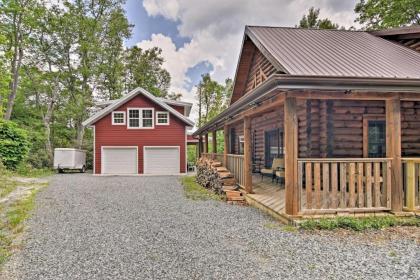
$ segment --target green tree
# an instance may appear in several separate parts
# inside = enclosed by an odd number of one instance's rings
[[[226,79],[224,85],[220,84],[216,81],[212,80],[209,73],[202,75],[202,79],[197,86],[197,95],[199,110],[198,122],[198,126],[200,127],[208,122],[228,107],[233,88],[233,84],[231,79]]]
[[[125,89],[127,93],[135,88],[141,87],[158,97],[165,97],[167,96],[171,78],[169,72],[162,67],[164,60],[162,56],[162,50],[156,47],[146,50],[144,50],[136,46],[127,49],[125,55]]]
[[[110,13],[103,29],[103,38],[101,41],[101,53],[98,73],[99,71],[98,84],[97,89],[103,99],[110,100],[120,98],[124,89],[124,54],[123,41],[131,36],[131,30],[132,26],[129,24],[122,8],[118,8]]]
[[[355,21],[365,26],[366,29],[380,29],[404,26],[414,24],[420,24],[420,0],[360,0],[355,7],[355,12],[359,14]]]
[[[303,28],[325,29],[338,29],[339,25],[335,23],[333,23],[330,19],[326,18],[322,19],[319,19],[320,9],[316,9],[313,7],[311,7],[308,12],[308,14],[303,16],[299,23],[298,27]]]
[[[2,37],[6,42],[0,45],[0,51],[8,60],[7,66],[9,69],[9,90],[7,98],[6,112],[3,117],[8,121],[11,117],[19,85],[19,80],[22,66],[27,50],[31,44],[31,35],[33,30],[37,28],[39,13],[42,10],[37,0],[4,0],[0,2],[0,32]],[[3,96],[0,102],[1,107],[3,107]]]

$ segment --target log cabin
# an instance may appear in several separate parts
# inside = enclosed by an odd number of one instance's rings
[[[286,219],[310,216],[343,214],[362,215],[374,213],[401,214],[405,211],[418,211],[420,207],[420,58],[416,42],[398,41],[419,37],[420,27],[396,31],[372,33],[360,31],[324,30],[255,26],[246,26],[236,72],[230,106],[224,111],[193,133],[200,138],[199,149],[202,157],[218,158],[234,175],[249,200]],[[284,158],[284,184],[261,184],[260,176],[254,176],[263,168],[270,168],[274,158]],[[224,130],[224,150],[222,154],[213,149],[213,154],[208,153],[208,134],[216,135],[217,130]],[[403,36],[405,32],[411,36]]]

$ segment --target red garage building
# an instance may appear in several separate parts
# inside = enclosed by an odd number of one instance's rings
[[[186,172],[186,160],[187,130],[195,125],[188,117],[192,104],[185,102],[169,100],[156,97],[142,88],[137,88],[120,99],[105,103],[106,107],[85,121],[82,125],[92,127],[94,132],[94,174],[151,174],[174,175]]]

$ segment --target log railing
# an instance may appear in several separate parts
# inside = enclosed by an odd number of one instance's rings
[[[300,210],[302,214],[324,214],[342,212],[372,212],[377,211],[390,210],[391,204],[391,160],[384,158],[372,159],[374,158],[350,158],[342,159],[329,158],[325,159],[298,159],[298,182],[300,193]]]
[[[224,156],[223,154],[211,153],[203,153],[201,154],[203,158],[204,158],[220,161],[224,166],[224,159],[223,161]]]
[[[239,185],[244,186],[245,179],[244,168],[244,156],[242,155],[228,154],[227,157],[227,161],[226,168],[233,174]]]
[[[402,158],[403,165],[404,175],[404,210],[411,211],[420,211],[420,158]]]
[[[201,153],[201,157],[208,159],[211,159],[211,154],[209,153]]]

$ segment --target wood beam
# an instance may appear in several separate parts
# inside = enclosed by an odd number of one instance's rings
[[[403,207],[403,187],[401,159],[401,103],[399,99],[386,100],[386,153],[388,158],[392,158],[391,169],[391,210],[395,212],[401,212]]]
[[[202,153],[203,153],[203,140],[202,135],[199,135],[198,152],[198,158],[200,158]]]
[[[283,105],[285,97],[282,95],[268,101],[263,102],[262,104],[254,108],[250,108],[236,115],[233,119],[226,122],[226,124],[231,125],[237,123],[246,117],[251,117],[255,118],[256,117],[272,111],[276,110],[276,108]]]
[[[420,101],[420,93],[410,92],[402,92],[398,93],[394,92],[363,92],[354,90],[349,92],[341,91],[312,91],[305,90],[301,91],[290,91],[285,94],[289,97],[294,97],[300,99],[321,99],[360,100],[385,100],[398,98],[402,100]]]
[[[226,124],[224,127],[224,159],[224,165],[226,168],[227,164],[227,156],[229,152],[229,128]]]
[[[244,162],[243,166],[245,179],[244,182],[244,186],[247,193],[251,193],[253,192],[252,187],[252,148],[251,127],[251,118],[249,117],[245,117],[244,122]]]
[[[205,134],[205,138],[204,142],[205,140],[204,147],[204,153],[208,153],[209,151],[209,144],[208,146],[209,140],[208,133]]]
[[[217,154],[217,131],[212,131],[212,153]]]
[[[298,159],[298,130],[297,107],[296,97],[286,97],[284,104],[284,134],[285,156],[285,212],[289,215],[297,215],[300,210],[298,183],[297,157]]]

